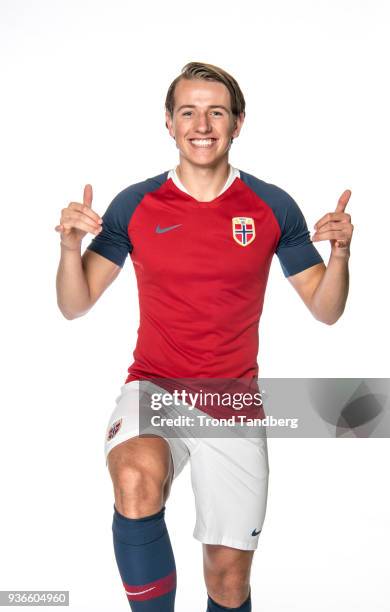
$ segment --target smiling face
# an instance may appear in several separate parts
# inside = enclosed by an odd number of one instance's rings
[[[199,79],[180,79],[176,86],[174,96],[174,103],[173,117],[166,111],[166,120],[169,133],[176,141],[176,145],[180,153],[180,162],[184,159],[192,165],[207,167],[214,167],[223,160],[227,160],[232,138],[239,136],[244,119],[243,113],[238,117],[231,112],[231,100],[229,91],[223,83]]]

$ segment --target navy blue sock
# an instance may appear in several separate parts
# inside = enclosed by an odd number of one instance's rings
[[[251,592],[249,592],[248,598],[238,607],[232,608],[223,606],[217,603],[208,595],[208,603],[207,612],[221,612],[225,611],[236,612],[251,612],[252,608],[251,603]]]
[[[131,610],[135,612],[173,612],[176,592],[176,566],[169,536],[164,518],[165,506],[156,514],[137,519],[130,519],[119,513],[114,504],[113,533],[114,549],[119,571],[122,579]]]

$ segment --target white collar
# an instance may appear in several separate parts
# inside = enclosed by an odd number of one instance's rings
[[[219,197],[224,191],[226,191],[237,177],[239,178],[240,176],[239,170],[235,168],[229,164],[230,171],[227,180],[219,194],[215,197]],[[191,195],[181,182],[178,176],[175,168],[170,170],[169,170],[167,179],[171,178],[175,185],[182,191],[183,191],[189,195]]]

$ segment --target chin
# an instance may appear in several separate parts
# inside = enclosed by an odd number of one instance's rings
[[[222,161],[223,157],[216,157],[205,159],[194,158],[186,157],[185,159],[190,163],[195,166],[202,167],[206,168],[207,167],[211,167],[209,168],[215,167]]]
[[[227,157],[230,147],[225,151],[219,153],[213,152],[205,152],[203,151],[198,153],[192,151],[188,153],[181,151],[181,157],[185,159],[188,162],[194,165],[207,167],[208,166],[215,166],[225,158]]]

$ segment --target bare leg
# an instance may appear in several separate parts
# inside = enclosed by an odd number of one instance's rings
[[[221,545],[217,545],[203,544],[203,557],[204,575],[207,591],[211,598],[217,603],[223,606],[230,607],[239,607],[248,597],[250,590],[250,574],[253,555],[254,551],[241,550]]]
[[[114,488],[115,505],[119,513],[129,518],[138,518],[156,513],[163,507],[169,495],[173,476],[173,464],[169,446],[167,441],[158,436],[148,437],[138,436],[130,439],[116,446],[110,451],[107,461]]]

